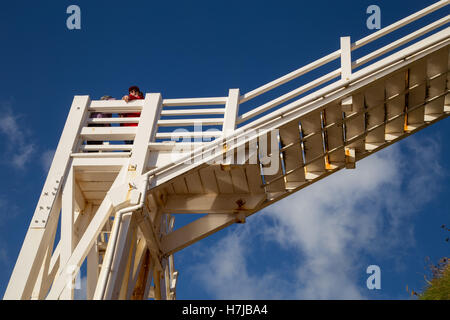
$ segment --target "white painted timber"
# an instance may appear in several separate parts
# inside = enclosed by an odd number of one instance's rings
[[[238,218],[237,214],[209,214],[196,220],[185,226],[175,230],[171,233],[163,237],[161,243],[161,249],[166,254],[172,254],[206,237],[211,234],[216,232],[236,222]]]
[[[88,97],[75,97],[49,173],[5,295],[4,299],[73,299],[73,284],[79,267],[87,260],[87,298],[92,299],[175,299],[178,273],[174,268],[173,254],[178,251],[234,223],[244,223],[247,217],[280,200],[342,169],[355,167],[356,162],[450,115],[449,103],[450,31],[448,15],[431,23],[352,62],[352,51],[447,5],[449,1],[440,1],[352,44],[349,37],[342,37],[339,50],[241,96],[239,89],[231,89],[226,97],[175,99],[163,99],[159,93],[146,94],[145,99],[128,102],[120,100],[90,101]],[[317,78],[250,110],[238,117],[239,106],[252,99],[338,58],[342,60],[340,68]],[[183,227],[174,228],[174,214],[205,214]],[[200,120],[204,125],[223,126],[222,130],[208,131],[198,130]],[[189,127],[194,123],[194,131],[166,132],[167,127]],[[112,113],[111,118],[91,119],[89,112]],[[269,172],[269,164],[262,160],[266,155],[280,165]],[[140,112],[140,118],[120,118],[121,113]],[[99,145],[83,145],[84,140],[104,141]],[[117,126],[120,123],[138,123],[136,127]],[[93,124],[112,124],[107,127],[89,127]],[[60,222],[60,239],[54,239]],[[157,140],[178,138],[182,140],[163,142]],[[275,142],[272,146],[264,145],[267,140]],[[199,139],[194,143],[188,143],[188,138]],[[124,140],[133,140],[132,144],[122,144]],[[219,104],[226,108],[209,108]],[[396,49],[407,44],[405,48],[392,53]]]
[[[157,126],[162,108],[162,96],[158,93],[146,94],[141,115],[142,120],[139,124],[136,137],[133,148],[132,156],[129,163],[136,166],[136,172],[140,175],[145,171],[149,153],[148,146],[150,142],[154,141],[157,130]]]
[[[46,250],[49,245],[49,241],[51,237],[52,229],[57,224],[59,212],[59,206],[55,204],[60,196],[60,190],[61,180],[65,177],[70,156],[77,144],[79,131],[87,116],[87,110],[90,100],[88,96],[75,96],[65,125],[59,142],[46,180],[33,217],[11,277],[4,295],[4,299],[8,300],[13,299],[28,299],[31,295],[31,291],[33,287]],[[54,225],[47,226],[48,220],[52,220]]]
[[[351,38],[349,37],[342,37],[340,38],[341,50],[341,75],[342,79],[349,80],[350,76],[352,72],[352,68],[351,49]]]
[[[74,196],[75,188],[74,169],[71,167],[65,181],[62,193],[61,229],[61,238],[60,264],[65,265],[69,259],[75,246],[75,234],[74,230],[75,224],[75,198]],[[66,287],[61,296],[61,299],[68,300],[73,300],[74,296],[74,286],[70,287]]]
[[[194,126],[194,124],[201,124],[205,126],[218,125],[222,125],[222,124],[224,120],[223,118],[204,118],[202,119],[179,119],[163,120],[159,120],[158,122],[158,126],[166,127],[183,126]]]
[[[222,116],[225,112],[225,108],[204,108],[202,109],[169,109],[167,110],[163,109],[161,113],[161,116],[182,116],[201,115],[218,115],[222,114]]]
[[[90,105],[88,111],[91,112],[102,112],[106,113],[119,112],[137,112],[141,110],[143,105],[144,100],[135,100],[128,102],[121,100],[93,100]]]
[[[188,106],[192,106],[213,105],[223,105],[227,102],[227,97],[213,97],[209,98],[194,98],[172,99],[164,99],[162,103],[164,107]]]
[[[129,126],[125,126],[121,127],[84,127],[81,132],[81,138],[85,139],[94,140],[112,141],[113,140],[133,140],[136,134],[137,127]]]
[[[225,109],[226,109],[223,122],[223,134],[225,135],[230,133],[234,131],[236,127],[236,123],[239,109],[239,101],[240,93],[239,89],[230,89]]]

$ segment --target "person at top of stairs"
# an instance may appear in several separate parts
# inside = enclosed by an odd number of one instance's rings
[[[127,102],[135,100],[144,99],[144,97],[140,90],[138,86],[131,86],[128,91],[130,93],[121,99]],[[139,112],[135,112],[137,113],[126,113],[120,114],[120,117],[140,117],[141,113]],[[121,123],[120,126],[137,126],[137,123]],[[125,144],[131,144],[134,142],[132,141],[127,140],[126,142],[125,140]]]
[[[131,86],[128,91],[129,93],[130,94],[123,96],[125,97],[121,98],[127,102],[138,99],[143,99],[143,96],[138,86]]]
[[[140,99],[144,99],[143,95],[140,91],[138,86],[131,86],[129,89],[129,94],[125,96],[121,99],[126,101],[127,102]],[[140,112],[136,112],[138,113],[124,113],[119,116],[123,117],[140,117]],[[123,126],[137,126],[137,123],[124,123],[120,125]]]

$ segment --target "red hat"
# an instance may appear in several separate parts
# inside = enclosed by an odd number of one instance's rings
[[[134,91],[132,90],[137,91],[139,92],[140,90],[138,86],[131,86],[128,91],[129,92]]]

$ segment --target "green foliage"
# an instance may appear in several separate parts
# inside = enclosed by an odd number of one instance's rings
[[[421,300],[450,300],[450,262],[449,258],[445,257],[439,261],[437,265],[430,263],[429,266],[431,274],[431,279],[432,280],[428,281],[425,276],[425,279],[428,284],[422,293],[418,293],[413,290],[411,291],[411,295],[417,297]],[[446,225],[442,225],[441,228],[445,233],[450,232],[450,227],[449,229]],[[448,242],[450,241],[450,237],[446,237],[445,241]],[[408,287],[407,290],[409,292]]]
[[[448,258],[442,258],[438,265],[432,267],[433,279],[427,283],[429,284],[422,294],[419,295],[419,299],[424,300],[450,300],[450,264]]]

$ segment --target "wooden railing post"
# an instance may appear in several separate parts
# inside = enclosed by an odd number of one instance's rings
[[[340,37],[341,55],[341,79],[345,80],[349,80],[352,73],[352,69],[351,46],[351,37]],[[344,112],[352,112],[352,107],[353,102],[352,100],[352,96],[345,98],[341,103],[343,113]]]
[[[227,135],[233,133],[236,128],[237,119],[239,107],[240,89],[230,89],[227,101],[225,107],[224,119],[223,126],[223,130],[222,132],[224,137]]]
[[[351,38],[349,37],[341,37],[340,39],[341,53],[341,78],[347,80],[349,80],[350,76],[352,72],[351,49]]]
[[[133,146],[131,159],[130,160],[130,165],[133,165],[138,175],[142,174],[145,170],[149,154],[148,149],[148,144],[155,140],[156,133],[158,129],[158,120],[159,120],[162,108],[162,98],[160,93],[150,93],[145,95],[144,105],[143,105],[136,135]]]

